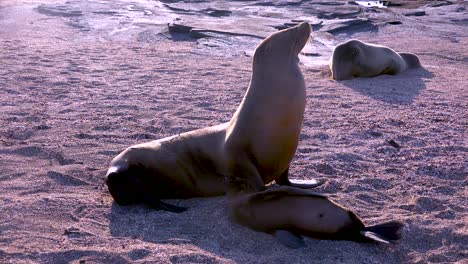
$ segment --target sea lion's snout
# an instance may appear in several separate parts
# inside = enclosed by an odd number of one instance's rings
[[[121,205],[127,205],[136,202],[138,196],[137,193],[136,187],[131,180],[127,169],[123,170],[118,167],[111,167],[106,174],[105,182],[111,195],[116,202]]]
[[[302,35],[307,35],[308,37],[311,33],[311,27],[309,23],[307,22],[303,22],[296,27],[298,27],[298,31],[301,32]]]
[[[309,40],[311,32],[311,27],[309,23],[307,22],[302,22],[302,23],[296,26],[296,36],[297,42],[295,51],[298,55],[299,54]]]

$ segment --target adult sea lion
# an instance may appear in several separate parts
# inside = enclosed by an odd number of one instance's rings
[[[231,120],[226,132],[226,140],[224,145],[227,170],[229,175],[241,176],[249,179],[260,190],[264,189],[264,184],[274,180],[281,185],[292,185],[305,188],[316,186],[317,183],[309,185],[291,183],[288,178],[288,168],[296,150],[301,129],[306,100],[305,84],[303,76],[298,64],[299,60],[298,55],[309,39],[311,31],[310,25],[305,22],[297,26],[274,33],[266,39],[256,48],[253,60],[252,78],[248,89],[240,105]]]
[[[115,201],[120,204],[128,204],[144,202],[155,208],[176,212],[184,211],[186,208],[168,204],[158,200],[164,198],[181,198],[222,195],[226,191],[224,177],[229,174],[247,178],[260,190],[264,188],[264,184],[275,180],[279,184],[291,185],[307,188],[316,186],[321,183],[303,184],[292,184],[288,178],[288,168],[297,147],[305,105],[305,86],[303,76],[298,65],[298,55],[308,40],[311,32],[310,25],[305,22],[297,26],[274,33],[259,44],[254,53],[251,82],[241,104],[230,121],[216,126],[205,128],[158,140],[129,147],[112,160],[106,175],[106,184]]]
[[[332,78],[336,80],[341,80],[350,79],[354,77],[370,77],[385,74],[398,74],[410,68],[417,68],[421,66],[420,62],[417,56],[411,53],[399,53],[390,48],[384,46],[366,43],[353,39],[338,45],[334,50],[330,63],[330,67],[332,74]]]
[[[306,246],[301,235],[320,239],[347,240],[362,242],[375,242],[389,243],[400,238],[399,231],[403,224],[397,221],[393,221],[381,224],[366,227],[354,213],[332,201],[325,196],[311,191],[290,186],[281,186],[256,193],[257,188],[244,179],[234,178],[229,181],[227,193],[227,205],[229,217],[232,221],[257,231],[264,232],[274,235],[283,244],[292,248],[297,248]]]

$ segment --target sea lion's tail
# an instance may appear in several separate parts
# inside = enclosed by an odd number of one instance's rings
[[[408,67],[409,68],[411,69],[421,67],[421,64],[419,59],[415,54],[409,53],[399,53],[399,54],[403,59],[406,63]]]
[[[405,225],[398,221],[392,221],[384,223],[366,227],[360,233],[367,238],[376,241],[386,243],[390,243],[390,241],[399,240],[401,237],[399,230]]]

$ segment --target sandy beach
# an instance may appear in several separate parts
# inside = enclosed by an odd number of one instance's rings
[[[466,1],[414,1],[384,8],[367,8],[341,1],[193,1],[1,0],[0,6],[0,263],[416,263],[467,263],[468,253],[468,152],[468,14]],[[258,233],[230,222],[225,213],[225,197],[170,200],[173,204],[190,207],[188,211],[180,214],[152,210],[143,205],[121,206],[115,204],[103,181],[110,160],[128,146],[228,121],[241,101],[250,80],[252,53],[258,43],[269,33],[307,20],[313,25],[312,39],[301,55],[301,68],[306,80],[307,103],[299,146],[291,166],[291,179],[322,179],[327,182],[316,190],[357,213],[367,225],[396,219],[405,223],[400,241],[394,245],[362,244],[354,242],[306,239],[307,247],[295,250],[284,247],[268,234]],[[336,82],[331,79],[327,64],[335,45],[351,38],[387,46],[401,52],[413,52],[420,58],[423,68],[409,70],[395,76],[387,75]]]

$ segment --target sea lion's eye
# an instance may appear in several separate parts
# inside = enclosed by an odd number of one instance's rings
[[[323,218],[324,215],[323,214],[319,214],[319,218]]]

